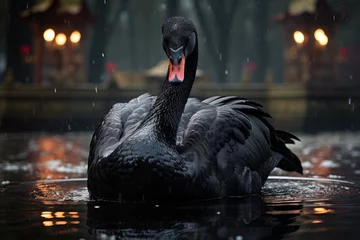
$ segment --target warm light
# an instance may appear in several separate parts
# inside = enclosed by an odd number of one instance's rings
[[[315,39],[319,41],[319,39],[321,39],[325,34],[324,30],[320,28],[316,30],[315,29],[314,35]]]
[[[332,210],[321,207],[317,208],[314,208],[315,215],[316,214],[322,214],[331,213],[332,211]]]
[[[69,212],[69,214],[74,215],[78,215],[78,212]]]
[[[67,223],[67,221],[56,221],[55,224],[58,225],[66,225]]]
[[[312,223],[316,224],[321,223],[322,223],[322,220],[313,220]]]
[[[75,225],[80,224],[80,221],[70,221],[70,224],[74,224]]]
[[[48,42],[50,42],[54,40],[55,36],[55,31],[52,29],[48,29],[44,31],[43,36],[44,40]]]
[[[44,220],[43,225],[47,227],[49,226],[53,226],[54,225],[52,221],[45,221]]]
[[[78,43],[80,41],[81,37],[81,35],[79,31],[74,31],[70,36],[70,41],[73,43]]]
[[[303,43],[305,39],[305,37],[303,33],[299,31],[295,31],[293,35],[295,42],[299,44]]]
[[[59,45],[64,45],[66,43],[67,39],[66,35],[62,33],[60,33],[56,35],[55,40],[56,44]]]
[[[314,35],[315,39],[318,41],[321,46],[323,46],[327,45],[328,41],[328,38],[325,33],[324,30],[319,28],[320,29],[315,30]]]
[[[55,212],[55,217],[58,218],[65,218],[64,213],[65,212]]]
[[[318,41],[321,46],[326,46],[328,42],[328,37],[325,35],[323,35]]]
[[[69,217],[74,218],[79,218],[79,215],[72,215]]]

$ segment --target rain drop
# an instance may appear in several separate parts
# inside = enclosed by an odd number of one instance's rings
[[[104,0],[104,4],[107,4],[107,0]]]
[[[105,56],[104,53],[101,53],[101,56],[104,57]]]
[[[220,212],[218,211],[215,213],[218,215],[220,215]]]
[[[92,60],[92,64],[95,64],[95,60]]]
[[[225,70],[225,75],[228,75],[228,70]]]
[[[96,85],[95,88],[95,92],[98,93],[98,89]]]
[[[97,205],[93,207],[96,209],[99,209],[101,207]]]
[[[95,103],[93,101],[92,106],[95,107]]]
[[[243,240],[243,237],[239,235],[235,237],[235,240]]]
[[[160,207],[158,206],[160,205],[155,205],[156,208]]]
[[[246,61],[249,63],[250,60],[248,56],[246,59]]]
[[[348,104],[351,105],[352,103],[352,101],[351,96],[348,100]]]
[[[222,61],[222,55],[223,54],[219,53],[219,60]]]
[[[54,93],[58,92],[57,91],[56,87],[55,89],[54,87]]]

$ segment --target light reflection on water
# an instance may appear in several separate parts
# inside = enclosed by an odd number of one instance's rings
[[[277,170],[272,173],[278,177],[271,177],[264,188],[262,197],[238,198],[208,201],[178,205],[126,205],[110,202],[97,202],[89,201],[86,186],[86,162],[88,146],[91,134],[87,133],[74,134],[23,136],[0,136],[0,233],[1,239],[19,239],[23,238],[38,239],[111,239],[121,238],[130,239],[254,239],[291,237],[297,239],[334,238],[357,239],[359,233],[360,215],[359,175],[360,163],[360,140],[357,133],[343,133],[299,136],[303,141],[292,147],[302,160],[306,176],[316,176],[317,180],[304,178]],[[288,174],[298,178],[287,178]]]

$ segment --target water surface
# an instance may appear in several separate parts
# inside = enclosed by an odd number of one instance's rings
[[[4,135],[0,137],[0,239],[178,239],[280,239],[284,238],[299,239],[332,239],[337,238],[358,239],[360,220],[360,140],[357,133],[330,133],[315,135],[300,135],[302,142],[292,147],[302,160],[305,175],[289,174],[279,170],[275,170],[265,186],[262,195],[244,198],[234,198],[223,200],[213,200],[181,204],[149,205],[135,205],[89,201],[86,186],[86,160],[90,133],[56,134],[28,134]]]

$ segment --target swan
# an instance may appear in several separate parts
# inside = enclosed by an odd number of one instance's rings
[[[168,73],[157,97],[144,94],[126,103],[116,103],[105,116],[95,131],[91,140],[88,161],[88,189],[91,199],[107,199],[119,201],[184,201],[244,195],[258,194],[270,173],[276,167],[289,171],[295,171],[302,174],[302,167],[298,157],[285,145],[299,139],[291,133],[275,129],[266,119],[271,116],[262,109],[261,105],[252,101],[234,96],[215,96],[201,101],[195,98],[188,98],[195,78],[198,60],[198,36],[194,23],[183,17],[171,17],[162,25],[162,46],[169,60]]]

